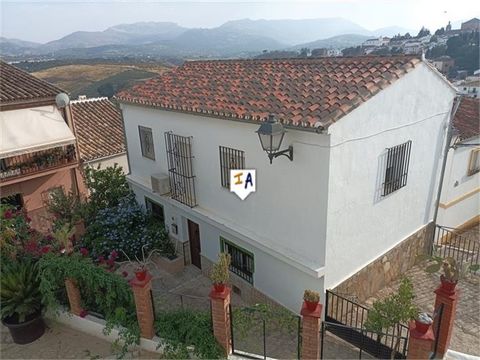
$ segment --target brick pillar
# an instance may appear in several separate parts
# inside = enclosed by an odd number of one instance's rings
[[[137,319],[140,329],[141,336],[148,339],[152,339],[154,335],[154,314],[152,301],[151,294],[151,282],[152,276],[148,272],[145,280],[141,281],[138,280],[134,277],[130,282],[134,296],[135,303],[136,307]]]
[[[422,333],[416,330],[415,321],[411,321],[409,324],[409,337],[407,359],[411,359],[428,360],[433,352],[434,341],[435,339],[433,331],[431,324],[426,333]]]
[[[448,349],[453,331],[453,327],[456,315],[456,310],[458,299],[458,290],[456,289],[450,293],[446,292],[441,286],[434,291],[436,295],[435,304],[435,311],[439,311],[441,304],[444,304],[441,319],[440,318],[440,314],[434,318],[434,329],[437,329],[438,323],[440,320],[440,327],[437,336],[438,340],[436,357],[442,358]]]
[[[320,359],[320,330],[321,322],[322,304],[318,304],[315,310],[309,310],[304,302],[302,306],[301,312],[302,318],[302,337],[301,352],[301,359],[311,359],[315,360]]]
[[[213,328],[214,335],[217,341],[225,350],[225,354],[228,356],[232,351],[231,338],[230,317],[229,308],[231,297],[231,289],[226,286],[224,292],[218,292],[212,289],[210,293]]]
[[[69,278],[65,280],[65,285],[69,302],[70,306],[70,309],[71,313],[76,314],[74,315],[80,316],[81,313],[83,309],[82,310],[81,301],[81,297],[79,289],[77,283],[74,279]]]

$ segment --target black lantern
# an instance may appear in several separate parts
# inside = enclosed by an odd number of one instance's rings
[[[287,149],[280,151],[279,150],[286,131],[281,123],[276,119],[274,115],[270,114],[267,121],[263,122],[259,129],[257,131],[263,150],[266,151],[270,160],[270,163],[272,163],[273,159],[279,156],[283,155],[287,157],[293,162],[293,147],[291,146]]]

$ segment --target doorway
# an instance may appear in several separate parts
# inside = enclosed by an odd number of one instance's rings
[[[192,264],[196,266],[201,270],[201,259],[200,255],[201,249],[200,240],[199,225],[191,220],[188,220],[188,228],[189,240],[191,260]]]

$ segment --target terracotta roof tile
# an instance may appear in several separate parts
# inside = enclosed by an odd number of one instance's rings
[[[454,118],[453,125],[454,129],[457,130],[459,136],[461,140],[465,140],[480,135],[480,99],[476,98],[463,97]]]
[[[79,149],[81,160],[88,161],[114,155],[121,154],[126,152],[122,115],[118,108],[110,101],[106,98],[96,98],[92,99],[71,101],[72,116]]]
[[[0,106],[8,105],[12,104],[46,100],[51,100],[53,101],[56,95],[64,91],[59,88],[24,71],[14,66],[7,64],[6,62],[0,61]]]
[[[346,57],[332,58],[262,60],[236,60],[194,61],[188,62],[172,71],[121,92],[117,96],[119,101],[171,110],[210,114],[216,116],[249,120],[262,120],[271,112],[282,122],[297,127],[328,126],[361,103],[367,100],[418,64],[421,60],[413,56],[396,56],[388,57],[366,56],[350,58]]]

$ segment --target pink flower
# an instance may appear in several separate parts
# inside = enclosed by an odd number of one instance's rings
[[[27,218],[25,218],[28,223],[29,223],[33,220],[28,216],[25,217]]]
[[[37,251],[38,243],[34,240],[29,240],[25,247],[25,251],[29,252],[30,253],[35,253]]]
[[[123,271],[122,274],[123,277],[127,277],[128,276],[128,272],[127,271]]]
[[[13,215],[13,211],[12,213],[11,209],[8,209],[4,214],[4,218],[7,219],[11,219]]]
[[[110,255],[110,258],[114,260],[118,257],[118,252],[115,250],[113,250]]]
[[[113,267],[114,265],[114,260],[113,258],[109,258],[106,262],[108,266]]]
[[[49,245],[45,245],[47,246],[43,246],[40,251],[41,251],[42,254],[46,254],[46,253],[50,252],[51,248],[51,246]]]
[[[100,264],[102,264],[106,261],[105,260],[104,256],[99,256],[97,260],[98,260]]]
[[[83,247],[81,248],[79,249],[81,250],[79,250],[83,257],[84,255],[84,257],[88,256],[89,252],[87,251],[89,250]]]
[[[84,309],[80,312],[79,316],[83,318],[84,318],[88,315],[88,311]]]

